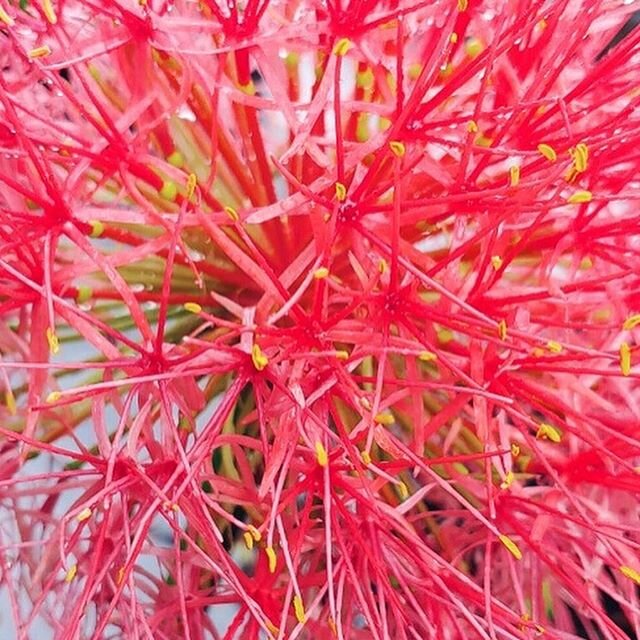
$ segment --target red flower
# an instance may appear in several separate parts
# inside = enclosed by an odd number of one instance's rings
[[[625,638],[638,635],[640,410],[637,357],[640,326],[639,99],[637,83],[639,34],[631,27],[609,47],[629,10],[592,2],[282,2],[32,0],[2,4],[0,56],[0,384],[2,584],[11,606],[15,635],[62,638],[488,638]]]

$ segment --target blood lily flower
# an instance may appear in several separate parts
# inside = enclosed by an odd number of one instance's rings
[[[640,31],[627,27],[630,9],[612,0],[442,0],[436,1],[318,0],[0,0],[0,518],[1,593],[12,621],[2,637],[203,639],[208,638],[468,639],[588,638],[614,640],[640,636],[640,355],[640,181]]]

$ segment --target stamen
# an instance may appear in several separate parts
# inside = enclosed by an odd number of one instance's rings
[[[336,198],[339,202],[343,202],[346,198],[346,189],[345,185],[340,182],[336,182],[335,185],[335,190]]]
[[[315,443],[316,459],[318,463],[321,467],[326,467],[328,464],[328,455],[326,450],[322,443],[318,441]]]
[[[254,540],[250,532],[246,531],[248,532],[244,532],[243,536],[245,543],[246,546],[248,550],[252,550],[254,545]]]
[[[168,201],[172,202],[176,200],[178,192],[178,187],[174,181],[168,180],[169,181],[164,181],[159,193],[162,198]]]
[[[314,278],[319,280],[322,279],[326,278],[329,274],[329,269],[325,267],[321,267],[317,269],[316,269],[313,274]]]
[[[551,340],[547,342],[547,346],[548,350],[554,353],[558,354],[562,352],[563,348],[561,344],[559,342]]]
[[[437,360],[437,356],[435,353],[428,351],[423,351],[418,354],[418,359],[423,362],[431,362]]]
[[[405,146],[402,142],[393,140],[389,142],[389,146],[394,155],[399,158],[404,156],[406,151]]]
[[[557,159],[557,155],[555,150],[552,146],[542,143],[537,146],[537,150],[548,160],[551,162],[555,162]]]
[[[629,331],[640,325],[640,313],[634,314],[630,316],[624,321],[623,326],[623,330]]]
[[[259,344],[254,344],[252,350],[252,359],[254,366],[256,370],[261,371],[267,366],[269,361],[267,357],[263,353],[260,348]]]
[[[186,195],[188,200],[192,199],[197,183],[197,178],[195,174],[191,173],[188,177],[186,187]]]
[[[629,345],[626,342],[621,344],[619,349],[620,361],[620,367],[621,371],[624,376],[629,376],[631,369],[631,354]]]
[[[90,227],[91,225],[90,237],[97,238],[101,237],[105,229],[104,225],[101,221],[93,220],[89,222]]]
[[[46,331],[46,336],[49,347],[50,353],[56,355],[59,351],[60,347],[59,340],[52,327],[48,327]]]
[[[495,255],[491,257],[491,262],[492,266],[496,271],[500,269],[503,263],[503,261],[501,257],[497,255]]]
[[[43,45],[32,49],[28,53],[28,57],[31,59],[35,59],[49,56],[52,52],[51,48],[47,45]]]
[[[560,442],[562,438],[561,434],[559,430],[553,426],[547,423],[543,423],[539,425],[539,427],[535,437],[538,439],[547,439],[556,444]]]
[[[622,574],[627,578],[631,580],[640,586],[640,571],[637,570],[629,566],[621,566],[619,569]]]
[[[518,186],[520,179],[520,166],[514,165],[509,168],[510,182],[511,187],[515,187]]]
[[[581,190],[574,193],[567,198],[567,203],[572,204],[587,203],[592,200],[592,193],[589,191]]]
[[[88,519],[92,516],[92,510],[88,507],[84,509],[75,517],[78,522],[82,522]]]
[[[513,556],[517,560],[522,560],[522,553],[517,545],[511,538],[503,534],[498,535],[500,541]]]
[[[505,340],[507,336],[507,325],[505,320],[503,318],[498,324],[498,333],[499,337],[501,340]]]
[[[232,221],[235,222],[239,221],[239,216],[237,212],[233,207],[229,206],[225,206],[224,209],[225,212]]]
[[[389,413],[381,412],[374,417],[374,421],[379,424],[387,426],[394,424],[395,420],[393,416]]]
[[[276,568],[277,564],[277,559],[275,551],[272,546],[268,546],[265,550],[268,560],[269,573],[275,573]]]
[[[78,567],[77,568],[77,564],[72,564],[69,568],[66,573],[65,578],[65,582],[69,583],[73,581],[73,580],[76,576]]]
[[[12,17],[1,7],[0,8],[0,20],[8,26],[13,26],[15,22],[14,21]]]
[[[255,541],[258,542],[262,539],[262,535],[258,529],[254,526],[250,524],[250,525],[247,526],[249,532]]]
[[[57,24],[57,17],[54,10],[52,5],[51,0],[43,0],[43,11],[47,20],[51,24]]]
[[[306,617],[303,603],[301,597],[298,595],[294,595],[293,602],[296,618],[300,624],[304,624],[306,620]]]
[[[61,398],[62,395],[60,391],[53,391],[48,394],[48,395],[46,399],[46,403],[53,403],[57,401]]]
[[[183,305],[184,309],[189,312],[194,314],[198,314],[202,312],[202,307],[198,303],[192,302],[188,302]]]
[[[344,56],[348,52],[352,45],[351,41],[347,38],[340,38],[336,43],[333,50],[334,55],[339,56]]]

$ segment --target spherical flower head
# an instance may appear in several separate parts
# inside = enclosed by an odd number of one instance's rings
[[[2,587],[11,604],[12,636],[40,634],[53,638],[340,638],[622,638],[637,635],[638,533],[640,280],[638,21],[624,4],[522,0],[516,9],[503,0],[422,2],[257,0],[31,1],[0,4],[0,436]]]

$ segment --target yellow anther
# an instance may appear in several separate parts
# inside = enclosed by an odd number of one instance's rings
[[[540,30],[542,30],[546,29],[548,25],[547,21],[543,18],[542,19],[538,21],[537,26]]]
[[[513,457],[517,457],[520,455],[521,451],[520,447],[518,443],[512,443],[510,447],[510,450]]]
[[[361,454],[361,458],[363,463],[367,466],[371,464],[372,460],[370,454],[366,451],[362,451]]]
[[[545,355],[545,350],[539,347],[534,347],[534,349],[532,351],[532,355],[535,357],[541,357]]]
[[[536,434],[536,439],[547,439],[552,442],[556,444],[560,442],[562,437],[560,431],[555,427],[547,423],[541,423]]]
[[[265,621],[265,625],[267,628],[269,632],[274,638],[278,636],[279,634],[279,628],[273,624],[270,620],[266,619]]]
[[[190,173],[187,180],[186,187],[186,195],[188,200],[192,199],[197,183],[197,179],[196,174]]]
[[[77,570],[78,570],[77,564],[74,564],[70,566],[65,575],[65,582],[70,583],[74,579],[77,574]]]
[[[328,456],[327,452],[325,448],[321,442],[318,441],[315,443],[316,459],[318,463],[321,467],[326,467],[328,463]]]
[[[5,404],[11,416],[15,416],[17,412],[17,407],[15,397],[11,389],[6,389],[4,396],[5,400]]]
[[[567,198],[567,203],[572,204],[589,203],[592,199],[592,192],[585,190],[579,190],[574,193]]]
[[[89,519],[92,515],[92,510],[88,507],[84,509],[75,517],[78,522],[82,522]]]
[[[350,356],[349,352],[345,350],[337,350],[334,355],[337,359],[342,360],[347,360]]]
[[[346,198],[347,191],[345,186],[344,184],[340,182],[336,182],[335,185],[335,190],[336,198],[339,202],[343,202]]]
[[[507,336],[507,325],[505,320],[503,318],[498,324],[498,335],[501,340],[505,340]]]
[[[262,539],[262,535],[258,529],[254,526],[252,525],[248,525],[247,527],[248,531],[256,542],[258,542]]]
[[[313,276],[314,278],[319,280],[322,279],[326,278],[329,274],[329,269],[326,267],[320,267],[314,271]]]
[[[351,41],[347,38],[340,38],[336,43],[333,50],[334,55],[339,56],[344,56],[348,52],[352,45]]]
[[[484,47],[481,41],[475,37],[471,37],[465,41],[465,45],[464,46],[466,54],[472,59],[477,57],[483,51]]]
[[[493,143],[493,139],[488,137],[481,134],[476,138],[475,143],[478,146],[488,148],[489,146],[490,148]]]
[[[551,146],[547,144],[542,143],[537,146],[537,150],[548,160],[551,162],[555,162],[557,159],[557,155],[555,149]]]
[[[244,541],[246,546],[248,550],[252,550],[254,545],[254,540],[250,533],[248,531],[243,534]]]
[[[224,210],[227,215],[233,222],[237,222],[239,220],[239,216],[237,212],[233,207],[229,206],[224,206]]]
[[[176,200],[178,193],[178,187],[174,181],[168,180],[169,181],[164,181],[159,193],[162,198],[168,201],[172,202]]]
[[[97,220],[93,220],[89,222],[91,229],[89,236],[93,238],[97,238],[101,237],[105,229],[104,225],[101,221]]]
[[[409,491],[407,486],[404,482],[400,481],[397,486],[399,495],[402,500],[406,500],[409,496]]]
[[[14,25],[14,21],[12,17],[1,7],[0,8],[0,21],[4,23],[4,24],[8,26],[12,26]]]
[[[520,166],[514,165],[509,168],[510,184],[511,187],[514,187],[518,186],[520,179]]]
[[[470,120],[467,124],[466,128],[469,133],[477,133],[479,129],[477,124],[474,120]]]
[[[498,535],[500,541],[505,547],[514,557],[517,561],[522,559],[522,553],[517,545],[511,538],[503,534]]]
[[[49,348],[51,354],[58,354],[60,347],[59,340],[52,327],[48,327],[46,331],[46,336]]]
[[[295,595],[293,599],[294,610],[295,612],[296,618],[300,624],[304,624],[306,620],[306,616],[303,603],[301,598],[299,595]]]
[[[463,12],[467,10],[468,6],[468,0],[458,0],[457,5],[458,11]]]
[[[272,546],[268,546],[265,550],[268,560],[268,567],[270,573],[275,573],[277,563],[277,559],[275,551]]]
[[[454,32],[450,35],[450,37],[449,39],[452,44],[456,44],[458,41],[458,34]]]
[[[418,354],[418,359],[423,362],[431,362],[436,360],[438,356],[434,353],[430,351],[423,351]]]
[[[116,585],[120,586],[119,585],[123,582],[125,574],[125,567],[123,566],[121,567],[120,567],[116,575]]]
[[[41,58],[49,56],[52,52],[51,48],[47,45],[43,45],[32,49],[28,52],[28,58],[33,59]]]
[[[47,20],[51,24],[57,24],[57,17],[53,8],[51,0],[43,0],[42,5],[43,11]]]
[[[76,302],[79,304],[83,304],[87,302],[87,301],[91,299],[93,293],[91,288],[86,286],[81,286],[77,288]]]
[[[547,342],[547,349],[553,353],[554,353],[558,354],[562,352],[563,348],[561,344],[560,343],[556,341],[551,340]]]
[[[491,257],[491,262],[492,266],[496,271],[500,269],[503,263],[503,259],[499,256],[495,255]]]
[[[367,410],[371,410],[372,406],[370,401],[367,397],[362,397],[359,402],[362,407]]]
[[[46,401],[48,403],[53,403],[58,401],[62,396],[61,392],[59,391],[53,391],[48,394]]]
[[[629,344],[623,342],[620,346],[619,350],[620,362],[620,367],[621,371],[624,376],[629,376],[631,369],[631,354]]]
[[[261,371],[267,366],[269,361],[267,357],[263,353],[258,344],[254,344],[252,350],[252,359],[254,366],[256,370]]]
[[[637,570],[629,566],[621,566],[619,569],[622,574],[627,578],[631,580],[640,586],[640,571]]]
[[[256,87],[252,80],[248,82],[248,83],[243,85],[239,85],[240,90],[247,95],[252,96],[256,95]]]
[[[194,314],[198,314],[202,312],[202,307],[198,303],[192,302],[188,302],[183,305],[184,309],[189,312]]]
[[[405,146],[402,142],[393,140],[389,142],[389,146],[394,155],[399,158],[404,156],[406,151]]]
[[[538,151],[550,162],[554,162],[558,159],[558,155],[555,150],[551,145],[542,143],[538,145]]]
[[[182,153],[178,150],[174,150],[167,158],[167,162],[173,166],[180,169],[184,166],[184,157]]]
[[[356,81],[357,87],[364,89],[372,88],[374,81],[374,75],[371,69],[367,68],[365,71],[361,71],[357,73],[356,77]]]
[[[376,423],[388,426],[394,424],[395,420],[393,416],[390,413],[382,412],[377,414],[374,418],[374,420]]]
[[[500,486],[501,489],[508,489],[512,484],[514,480],[514,475],[512,471],[509,471],[506,475],[504,479],[501,483]]]
[[[337,629],[336,624],[332,616],[329,616],[328,621],[327,619],[327,624],[331,632],[334,637],[337,637]]]
[[[590,257],[586,256],[581,260],[580,265],[580,269],[585,270],[587,270],[593,267],[593,261]]]
[[[409,79],[413,80],[417,80],[421,74],[423,70],[423,65],[419,63],[414,63],[409,66],[407,71]]]
[[[640,313],[634,314],[630,316],[624,321],[623,326],[623,330],[629,331],[640,325]]]
[[[588,147],[583,143],[578,143],[575,148],[570,150],[570,155],[572,156],[574,167],[576,172],[581,173],[585,171],[587,167],[588,159]]]
[[[388,269],[388,265],[385,259],[381,258],[378,264],[378,267],[379,273],[384,274]]]

